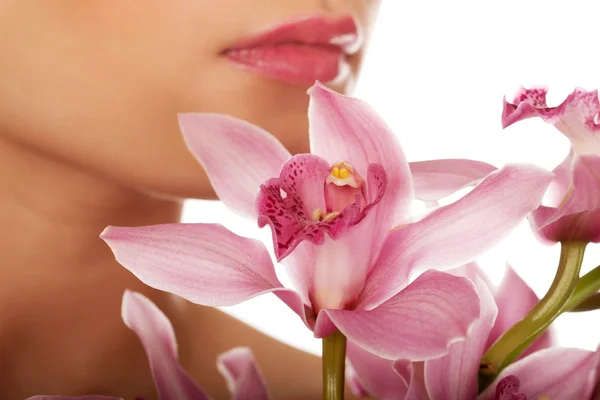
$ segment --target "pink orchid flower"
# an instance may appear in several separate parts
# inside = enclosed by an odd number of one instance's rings
[[[519,360],[505,369],[493,384],[478,397],[477,392],[477,383],[480,360],[485,351],[494,340],[526,314],[539,301],[534,293],[510,267],[501,285],[497,288],[490,287],[484,275],[472,264],[452,271],[457,274],[471,277],[478,289],[481,302],[481,316],[465,341],[452,344],[449,351],[444,357],[411,364],[405,360],[393,361],[381,359],[355,346],[348,347],[348,357],[354,373],[351,377],[350,387],[357,388],[356,395],[369,394],[381,400],[465,400],[512,399],[508,393],[530,397],[513,397],[517,399],[526,398],[537,399],[545,395],[553,400],[588,399],[592,389],[591,380],[595,375],[594,369],[598,363],[598,353],[577,349],[552,348],[552,338],[549,332],[539,337]],[[521,388],[514,386],[515,379],[522,383]]]
[[[466,335],[471,324],[479,316],[479,301],[470,280],[430,269],[408,285],[412,271],[428,268],[452,268],[470,261],[493,246],[514,228],[532,210],[538,206],[552,176],[548,172],[533,166],[511,165],[490,174],[474,189],[459,201],[437,209],[416,223],[407,223],[408,211],[414,197],[410,168],[395,136],[377,114],[361,101],[332,92],[319,83],[309,89],[310,101],[309,112],[311,153],[292,156],[274,136],[246,122],[222,115],[186,114],[180,116],[180,123],[187,145],[204,167],[220,199],[232,210],[272,228],[275,256],[286,268],[296,290],[284,288],[277,278],[269,255],[261,243],[235,235],[216,224],[176,224],[134,228],[108,227],[101,236],[110,246],[119,262],[150,286],[177,294],[193,302],[208,306],[232,305],[271,291],[294,310],[319,339],[338,329],[352,342],[384,358],[422,360],[443,355],[450,344]]]
[[[518,121],[537,116],[546,122],[551,123],[571,141],[572,148],[565,160],[554,170],[556,176],[548,205],[542,206],[531,215],[530,222],[533,228],[542,239],[552,242],[572,240],[591,242],[600,242],[600,127],[598,119],[600,104],[597,91],[588,91],[577,88],[563,103],[556,107],[548,107],[546,103],[547,88],[523,89],[515,96],[513,103],[508,103],[505,99],[502,117],[502,123],[505,128]]]
[[[574,399],[591,400],[597,378],[596,368],[599,362],[598,352],[574,348],[565,348],[555,347],[541,350],[507,367],[497,379],[498,385],[488,387],[478,398],[478,400],[539,400],[543,399],[560,400],[570,400]]]
[[[173,328],[169,320],[150,299],[136,292],[126,291],[123,298],[122,309],[122,317],[126,325],[136,333],[140,339],[148,357],[153,377],[160,400],[209,400],[210,396],[204,393],[179,363],[177,355],[177,344]],[[271,398],[265,382],[249,348],[238,347],[230,350],[220,355],[217,360],[217,367],[226,380],[233,400],[267,400]],[[65,400],[69,399],[92,400],[119,400],[118,398],[102,396],[67,397],[59,396],[34,396],[27,400]]]

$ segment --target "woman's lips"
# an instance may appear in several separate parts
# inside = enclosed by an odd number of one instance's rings
[[[247,69],[266,76],[299,85],[312,85],[316,80],[328,82],[340,77],[349,70],[347,56],[359,50],[361,39],[356,22],[351,18],[346,18],[334,20],[318,17],[298,19],[255,36],[240,41],[224,52],[226,58]]]
[[[227,57],[234,62],[258,73],[294,84],[311,85],[317,80],[327,82],[334,80],[345,70],[346,59],[342,51],[338,48],[333,47],[329,48],[311,45],[284,43],[230,51],[226,53]]]

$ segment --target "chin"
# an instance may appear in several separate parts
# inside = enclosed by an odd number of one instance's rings
[[[309,153],[308,108],[309,104],[308,87],[288,85],[243,72],[233,72],[227,68],[227,79],[204,79],[198,86],[190,85],[184,93],[180,93],[179,101],[174,102],[167,108],[163,108],[159,116],[155,114],[151,121],[136,119],[140,125],[130,121],[132,129],[115,129],[120,132],[129,132],[130,136],[120,138],[118,147],[103,150],[105,157],[96,163],[96,171],[121,185],[131,187],[163,197],[178,199],[216,199],[215,194],[202,167],[187,150],[177,124],[177,113],[220,113],[247,121],[265,130],[274,136],[293,154]],[[343,92],[345,87],[341,86],[333,89]],[[128,115],[145,115],[138,112],[132,112]],[[122,150],[131,148],[135,151]]]
[[[176,199],[216,199],[216,195],[202,167],[194,157],[184,148],[158,154],[153,154],[145,160],[152,160],[151,165],[147,165],[137,176],[132,176],[130,183],[156,195]],[[255,119],[249,121],[271,133],[293,154],[309,153],[308,122],[306,110],[282,113],[268,119]]]

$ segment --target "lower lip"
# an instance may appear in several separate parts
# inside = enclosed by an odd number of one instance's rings
[[[256,47],[245,49],[236,49],[225,52],[227,58],[243,68],[267,77],[299,85],[312,85],[317,80],[326,83],[332,81],[341,76],[343,72],[347,70],[347,63],[345,55],[342,50],[336,47],[314,46],[289,43]]]

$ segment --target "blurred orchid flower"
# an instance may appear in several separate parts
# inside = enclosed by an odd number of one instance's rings
[[[489,345],[515,322],[522,318],[537,302],[535,294],[509,266],[502,284],[496,289],[491,287],[486,277],[472,264],[457,269],[451,272],[471,278],[477,287],[481,301],[481,316],[465,341],[452,344],[448,353],[443,357],[416,363],[411,363],[405,360],[393,361],[381,359],[355,346],[348,347],[348,358],[354,372],[350,377],[356,395],[369,394],[381,400],[422,400],[519,399],[538,399],[545,395],[553,400],[588,399],[593,388],[592,381],[598,361],[598,353],[577,349],[551,348],[552,342],[551,333],[546,333],[537,339],[519,361],[506,368],[493,384],[478,397],[477,392],[478,371],[481,357]],[[515,380],[522,383],[521,387],[514,385]],[[505,397],[512,393],[517,397]]]
[[[547,88],[522,89],[516,95],[512,104],[505,100],[501,123],[505,128],[519,121],[536,116],[553,125],[571,141],[572,148],[565,160],[554,170],[556,175],[549,198],[549,204],[542,206],[531,215],[530,222],[533,228],[542,239],[552,242],[569,241],[600,242],[600,127],[598,117],[600,110],[600,103],[597,90],[591,91],[576,89],[558,107],[548,107],[546,101]]]
[[[136,292],[126,291],[123,298],[122,309],[122,316],[125,324],[137,334],[141,341],[148,357],[153,377],[160,400],[210,400],[209,396],[202,391],[180,364],[177,357],[177,344],[173,328],[167,317],[146,297]],[[264,380],[249,349],[240,347],[230,350],[220,355],[217,361],[217,367],[226,380],[233,400],[269,400],[270,396]],[[34,396],[27,400],[65,400],[69,399],[90,400],[120,400],[114,397],[96,396],[72,397],[52,396]]]
[[[591,400],[597,376],[597,369],[599,361],[598,352],[575,348],[565,348],[555,347],[541,350],[526,357],[507,367],[497,379],[498,384],[488,387],[477,399],[482,400],[504,400],[508,399],[529,400],[549,399],[554,400],[570,400],[574,399]]]
[[[176,224],[134,228],[108,227],[101,236],[110,246],[119,262],[150,286],[177,294],[195,303],[210,306],[232,305],[267,292],[273,292],[299,315],[317,337],[325,337],[338,329],[352,342],[382,357],[396,359],[424,360],[444,354],[451,343],[465,336],[479,312],[479,302],[473,284],[465,278],[437,271],[427,271],[409,285],[409,275],[419,269],[456,267],[472,260],[493,246],[507,234],[532,210],[538,206],[552,176],[548,172],[533,166],[511,165],[487,175],[475,189],[455,203],[439,208],[415,223],[407,223],[409,207],[414,197],[409,166],[395,136],[377,114],[361,101],[332,92],[319,83],[309,90],[310,100],[309,113],[311,154],[292,156],[274,136],[246,122],[222,115],[186,114],[180,116],[180,123],[187,145],[204,167],[220,199],[232,210],[271,227],[276,258],[284,264],[297,291],[284,288],[277,278],[269,254],[260,242],[237,236],[218,225],[198,224]]]

